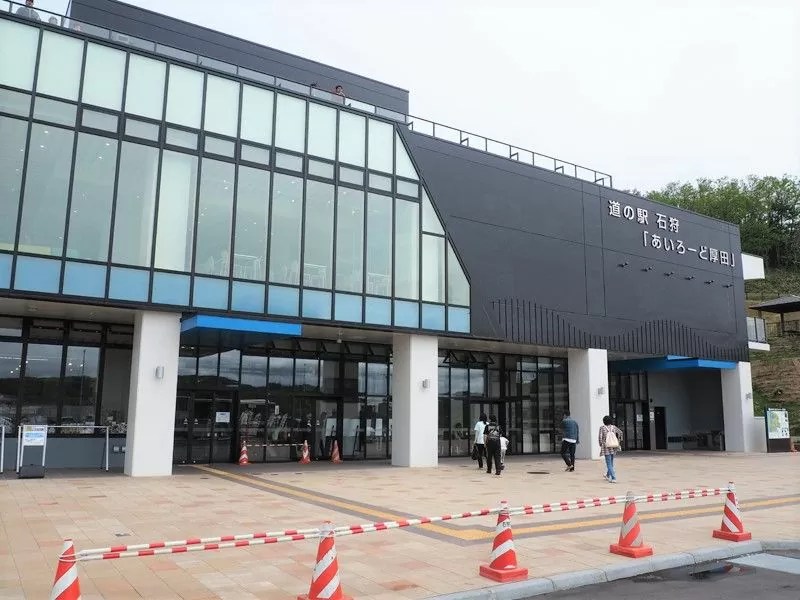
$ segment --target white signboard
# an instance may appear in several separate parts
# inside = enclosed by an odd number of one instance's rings
[[[784,409],[767,409],[766,414],[768,438],[771,439],[790,439],[789,424],[789,418],[788,411]]]
[[[22,432],[22,445],[28,447],[44,447],[48,429],[46,425],[24,425]]]
[[[216,412],[215,422],[218,423],[230,423],[230,412]]]
[[[643,423],[643,414],[637,414],[636,417],[636,421],[641,423],[642,421]]]

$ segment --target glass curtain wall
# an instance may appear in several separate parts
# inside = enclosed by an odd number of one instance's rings
[[[129,325],[106,325],[95,323],[0,316],[0,423],[6,426],[8,435],[14,435],[16,425],[33,424],[65,426],[49,431],[50,435],[102,434],[88,426],[109,425],[111,434],[125,434],[126,427],[133,328]]]
[[[239,389],[238,435],[253,448],[249,459],[259,461],[297,460],[303,442],[308,441],[313,459],[328,458],[333,439],[339,440],[341,456],[346,459],[390,458],[391,416],[389,346],[331,342],[302,339],[249,346],[240,351],[205,347],[185,346],[181,348],[178,387],[178,397],[190,397],[193,391]],[[179,463],[182,455],[176,455]]]
[[[481,411],[497,416],[509,442],[509,452],[528,454],[557,452],[561,441],[561,422],[564,412],[569,406],[567,359],[556,358],[477,353],[445,350],[440,352],[439,371],[439,456],[469,456],[474,436],[472,429]]]
[[[235,80],[200,69],[24,23],[4,19],[0,21],[0,55],[18,57],[4,63],[0,79],[0,286],[25,291],[105,298],[118,301],[290,316],[456,332],[469,332],[469,281],[395,124],[281,90]]]

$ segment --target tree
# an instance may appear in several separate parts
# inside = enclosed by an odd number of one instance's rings
[[[694,184],[684,183],[670,183],[662,189],[648,194],[650,199],[737,224],[740,228],[743,252],[763,256],[768,267],[800,269],[800,179],[787,176],[780,178],[751,176],[744,180],[725,178],[715,180],[701,179]]]

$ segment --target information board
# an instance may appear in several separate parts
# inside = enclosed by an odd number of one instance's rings
[[[46,442],[47,434],[48,429],[46,425],[24,425],[22,432],[22,445],[28,447],[44,447]]]
[[[766,422],[768,439],[788,439],[790,436],[788,411],[785,409],[774,409],[768,408],[766,411]]]
[[[787,452],[791,451],[791,444],[789,420],[789,415],[787,409],[765,408],[765,419],[767,450],[769,452]]]

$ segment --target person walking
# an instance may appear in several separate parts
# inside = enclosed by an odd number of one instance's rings
[[[575,468],[575,457],[576,447],[579,442],[579,427],[576,421],[570,417],[570,410],[565,410],[562,421],[562,440],[561,455],[566,464],[566,472],[574,472]]]
[[[500,441],[501,435],[500,427],[498,426],[496,416],[492,415],[489,418],[489,422],[485,429],[484,434],[487,456],[487,473],[491,473],[493,461],[495,466],[495,473],[498,477],[501,473],[502,468],[501,459],[501,445]]]
[[[483,460],[485,453],[485,440],[484,433],[487,423],[487,418],[484,412],[482,413],[479,418],[474,427],[474,443],[476,450],[478,465],[479,470],[483,468]]]
[[[607,471],[605,477],[609,483],[617,483],[614,461],[615,454],[620,450],[622,438],[622,431],[613,424],[610,416],[603,416],[603,424],[599,430],[598,439],[601,454],[605,459]]]

